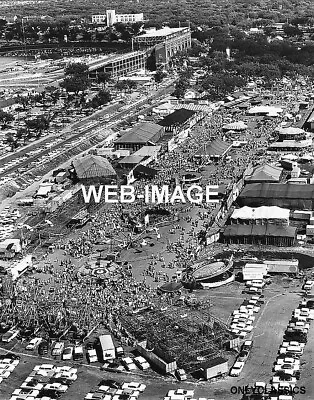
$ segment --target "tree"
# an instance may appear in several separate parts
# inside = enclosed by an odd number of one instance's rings
[[[98,83],[102,83],[104,84],[108,83],[112,80],[111,75],[110,73],[104,72],[99,72],[97,75],[97,79]]]
[[[49,120],[44,115],[40,115],[34,119],[24,121],[28,129],[32,129],[36,131],[37,132],[37,136],[38,138],[41,134],[43,130],[48,129],[49,125]]]
[[[246,81],[242,78],[235,75],[223,73],[216,73],[211,75],[207,75],[203,81],[202,84],[203,89],[208,91],[210,95],[211,95],[213,99],[218,99],[233,91],[237,88],[243,87]]]
[[[77,75],[71,75],[73,76],[68,76],[64,78],[63,82],[60,83],[60,86],[66,90],[68,92],[73,92],[77,94],[77,93],[81,91],[84,92],[88,88],[90,83],[88,79],[84,77]]]
[[[84,76],[88,76],[88,65],[87,65],[84,63],[71,63],[67,65],[65,69],[65,76],[74,75]]]
[[[183,98],[186,91],[189,85],[188,86],[188,82],[185,78],[181,77],[178,81],[175,86],[175,89],[173,95],[178,98]]]
[[[156,71],[154,78],[155,78],[155,82],[157,83],[161,83],[166,76],[166,73],[160,69]]]
[[[302,36],[303,34],[302,32],[297,26],[293,25],[285,24],[283,27],[284,32],[287,36],[291,37],[296,36]]]
[[[122,81],[118,81],[115,85],[115,88],[118,90],[122,91],[126,91],[128,89],[128,85],[125,80],[120,80]]]
[[[2,110],[0,110],[0,123],[2,123],[5,127],[9,123],[14,120],[14,116],[11,114]]]

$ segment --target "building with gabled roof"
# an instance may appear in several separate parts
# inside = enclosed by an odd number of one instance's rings
[[[128,131],[121,137],[114,142],[114,147],[115,151],[122,149],[129,149],[133,152],[138,150],[144,146],[151,145],[155,145],[164,134],[164,128],[157,124],[149,122],[146,122],[138,124]]]

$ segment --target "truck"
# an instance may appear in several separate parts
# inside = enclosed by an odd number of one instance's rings
[[[103,361],[115,359],[115,347],[112,338],[111,334],[107,333],[109,334],[106,334],[99,336],[99,340],[101,349],[102,357]]]

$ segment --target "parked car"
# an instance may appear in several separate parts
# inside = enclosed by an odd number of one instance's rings
[[[91,349],[87,350],[86,356],[89,363],[97,362],[98,360],[97,354],[95,349]]]
[[[141,356],[138,356],[134,358],[134,361],[139,368],[139,369],[144,370],[146,370],[150,368],[150,365],[145,358]]]
[[[136,370],[137,368],[133,361],[130,357],[124,357],[126,358],[122,358],[122,362],[127,370],[129,371]]]
[[[245,364],[244,362],[236,361],[233,366],[230,372],[230,376],[237,377],[239,376]]]
[[[26,347],[26,350],[35,350],[39,345],[42,341],[43,339],[39,337],[32,339]]]
[[[61,355],[64,348],[64,342],[56,342],[53,347],[51,352],[52,356],[57,356]]]
[[[71,360],[73,356],[73,347],[70,346],[65,348],[62,354],[62,360]]]
[[[183,369],[177,369],[175,372],[176,376],[179,381],[182,381],[187,380],[187,376],[185,370]]]
[[[38,354],[41,355],[46,355],[48,354],[48,350],[49,346],[47,341],[44,340],[39,344],[38,349]]]
[[[118,364],[120,363],[113,362],[111,363],[106,363],[100,368],[103,370],[111,372],[116,372],[120,373],[126,370],[125,369],[122,365]]]

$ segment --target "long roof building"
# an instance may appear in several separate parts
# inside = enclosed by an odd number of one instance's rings
[[[266,206],[275,206],[298,210],[314,210],[314,185],[302,185],[301,189],[299,184],[262,183],[253,183],[245,186],[243,190],[237,199],[237,203],[241,206],[249,206],[253,207]]]
[[[163,135],[164,131],[163,127],[157,124],[149,122],[145,122],[135,126],[124,134],[123,136],[116,140],[114,144],[115,150],[124,149],[129,149],[132,151],[137,151],[142,147],[148,145],[155,145],[158,141]]]

